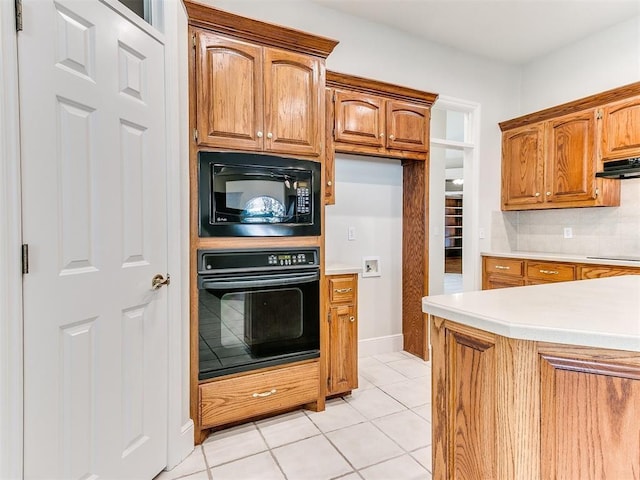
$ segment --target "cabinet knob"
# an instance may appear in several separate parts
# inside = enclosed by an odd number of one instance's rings
[[[349,322],[355,322],[355,318],[354,316],[350,316],[349,320],[351,321]]]
[[[389,139],[391,140],[395,140],[395,137],[392,133],[390,136],[389,134]]]
[[[267,132],[267,138],[271,139],[272,137],[273,139],[273,135],[270,131],[268,134]]]
[[[385,136],[384,132],[383,132],[379,134],[379,137],[382,138]]]
[[[540,192],[536,192],[535,195],[537,197],[541,196],[540,195]]]
[[[551,192],[546,192],[546,196],[550,196],[551,194]]]
[[[332,181],[328,180],[330,181],[327,181],[327,186],[332,186]]]
[[[256,135],[258,138],[262,138],[263,136],[263,132],[259,131],[258,131]]]

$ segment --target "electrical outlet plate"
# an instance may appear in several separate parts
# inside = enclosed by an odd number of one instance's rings
[[[573,238],[572,229],[571,227],[564,227],[563,232],[565,240],[566,239],[568,239]]]

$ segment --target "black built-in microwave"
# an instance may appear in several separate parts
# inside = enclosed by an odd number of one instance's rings
[[[198,152],[199,194],[199,237],[229,236],[234,237],[257,236],[269,237],[280,236],[319,236],[321,232],[321,213],[320,209],[321,187],[320,181],[321,167],[320,162],[261,154],[230,152]]]

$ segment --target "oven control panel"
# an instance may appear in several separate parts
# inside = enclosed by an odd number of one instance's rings
[[[319,252],[317,248],[302,249],[246,250],[239,251],[221,250],[202,250],[198,251],[199,273],[261,269],[278,269],[319,267]]]

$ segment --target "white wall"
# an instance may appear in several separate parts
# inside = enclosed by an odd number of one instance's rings
[[[390,28],[335,11],[307,1],[245,0],[206,0],[209,4],[234,13],[336,39],[340,42],[327,61],[327,69],[375,79],[479,103],[483,106],[479,141],[482,151],[480,158],[479,224],[490,233],[491,212],[499,209],[500,173],[500,133],[497,123],[514,116],[518,110],[520,69],[444,47]],[[326,259],[344,259],[343,263],[359,265],[362,256],[380,254],[383,274],[380,279],[360,279],[360,339],[366,339],[401,333],[400,278],[394,269],[400,268],[401,237],[388,230],[388,225],[401,222],[401,197],[391,193],[397,189],[392,182],[399,182],[400,162],[385,163],[375,159],[361,158],[357,160],[338,157],[336,178],[337,204],[326,209]],[[375,187],[382,187],[389,192],[389,211],[396,217],[382,221],[374,211],[367,213],[366,203],[386,200],[381,195],[370,196]],[[346,224],[356,224],[359,232],[366,232],[370,239],[385,239],[383,243],[372,244],[361,235],[354,243],[346,241]],[[352,177],[343,176],[358,171],[367,171],[369,182],[354,182]],[[345,198],[359,199],[357,205],[345,205]],[[489,239],[486,244],[481,249],[489,249]]]
[[[636,17],[607,29],[530,63],[523,68],[522,114],[527,113],[635,82],[640,81],[640,17]],[[640,179],[621,180],[621,207],[588,208],[522,212],[502,214],[495,223],[506,226],[502,238],[498,238],[498,228],[494,228],[494,243],[499,249],[544,252],[557,252],[580,255],[638,255],[640,251]],[[573,239],[563,239],[563,227],[573,227]]]

